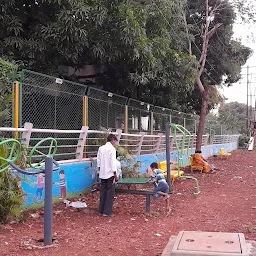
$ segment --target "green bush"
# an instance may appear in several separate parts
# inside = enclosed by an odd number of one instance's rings
[[[9,170],[5,171],[0,173],[0,223],[6,223],[10,217],[15,217],[17,221],[18,220],[20,219],[22,215],[23,193],[20,187],[21,179],[18,175],[13,172]],[[2,158],[6,158],[8,150],[8,148],[1,145],[0,148],[0,155]],[[0,166],[4,165],[4,161],[0,159]]]
[[[241,135],[240,137],[239,135],[238,144],[239,147],[243,147],[246,145],[244,144],[248,142],[250,138],[249,137],[245,135]]]
[[[0,59],[0,126],[10,126],[11,124],[11,111],[12,91],[12,83],[14,79],[14,73],[16,69],[16,68],[15,64],[9,62],[1,58]]]
[[[17,219],[21,218],[22,212],[22,208],[21,208],[23,201],[23,194],[21,190],[19,185],[21,181],[19,177],[13,173],[9,171],[5,171],[0,173],[0,223],[5,223],[7,222],[9,217],[14,217]]]
[[[118,145],[114,147],[116,148],[118,154],[118,158],[122,163],[122,177],[125,178],[137,178],[141,176],[139,170],[138,172],[141,163],[139,161],[135,161],[135,160],[132,156],[129,150],[121,146]]]

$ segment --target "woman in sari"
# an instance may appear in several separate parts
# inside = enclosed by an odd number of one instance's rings
[[[198,168],[199,170],[203,170],[204,173],[214,173],[214,171],[210,164],[208,163],[206,159],[205,160],[201,154],[203,152],[199,151],[195,151],[195,154],[192,155],[193,159],[192,158],[192,163],[193,169],[197,169]]]

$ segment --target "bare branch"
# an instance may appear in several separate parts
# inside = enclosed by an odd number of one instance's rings
[[[207,34],[207,36],[208,40],[212,38],[212,37],[216,32],[218,28],[222,25],[222,23],[218,23],[215,25],[214,26]]]

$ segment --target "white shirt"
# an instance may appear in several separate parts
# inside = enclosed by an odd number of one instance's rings
[[[113,176],[114,176],[114,172],[118,171],[117,170],[116,159],[116,150],[113,145],[109,142],[106,143],[106,144],[102,146],[98,149],[97,160],[97,165],[100,169],[99,176],[100,179],[108,179]]]
[[[122,178],[122,172],[121,165],[120,161],[116,159],[117,174],[116,172],[117,175],[117,178],[120,179]]]

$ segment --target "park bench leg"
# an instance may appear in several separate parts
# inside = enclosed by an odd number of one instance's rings
[[[170,198],[168,198],[164,199],[166,200],[166,217],[169,216],[170,212],[171,212],[170,203]]]
[[[146,212],[149,213],[150,213],[150,194],[146,194]]]

